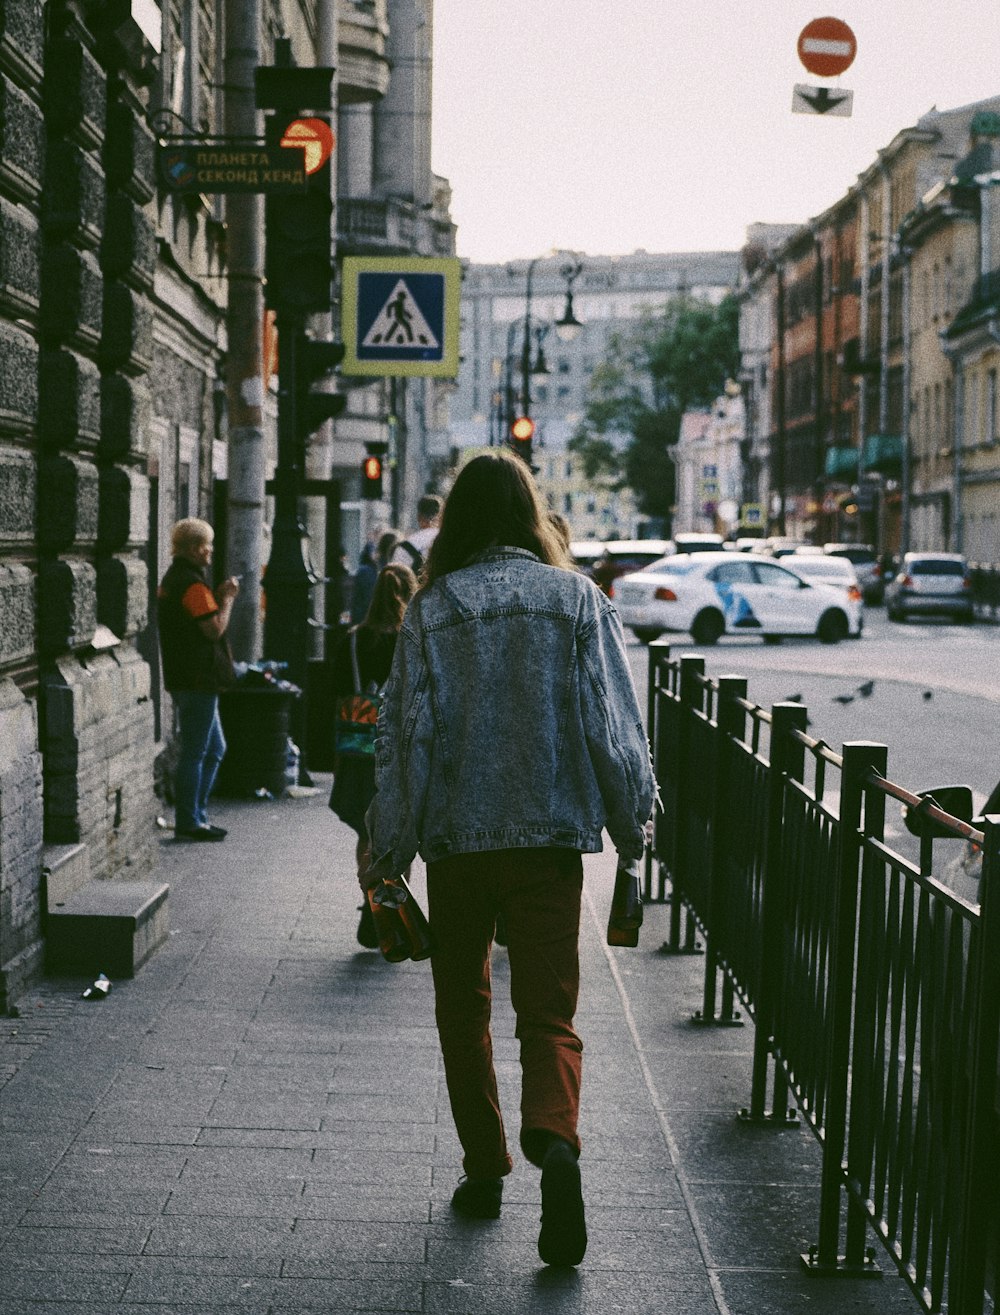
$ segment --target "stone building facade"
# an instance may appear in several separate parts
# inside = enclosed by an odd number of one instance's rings
[[[153,359],[153,284],[155,267],[153,137],[145,119],[152,47],[140,28],[104,6],[87,9],[59,0],[5,0],[0,7],[0,573],[3,603],[0,627],[0,1009],[43,969],[44,870],[54,849],[80,848],[95,876],[140,875],[152,867],[153,726],[149,671],[134,644],[148,616],[148,385]]]
[[[247,569],[227,560],[226,491],[236,471],[256,500],[255,543],[242,545],[257,564],[267,560],[268,478],[274,473],[276,393],[263,354],[263,207],[251,197],[239,228],[225,197],[167,194],[156,182],[156,143],[172,136],[217,138],[231,132],[236,59],[254,129],[253,69],[275,63],[280,40],[300,67],[339,65],[345,104],[396,97],[378,132],[370,188],[384,216],[404,211],[409,227],[388,250],[454,252],[447,183],[429,173],[431,0],[342,0],[318,7],[312,0],[247,0],[239,5],[178,0],[120,6],[99,0],[0,0],[0,1012],[44,969],[51,890],[152,878],[158,841],[156,771],[172,733],[173,710],[161,687],[154,607],[156,584],[169,562],[169,529],[180,516],[199,515],[217,523],[218,568]],[[352,434],[350,410],[342,437],[328,426],[310,447],[308,475],[340,486],[349,505],[356,490],[363,444]],[[399,409],[402,425],[421,435],[446,426],[440,398],[414,388]],[[380,433],[388,430],[389,390],[365,386]],[[426,461],[410,461],[413,500],[430,478]],[[232,377],[234,343],[247,363],[246,378]],[[249,640],[245,658],[261,657],[259,621]],[[396,132],[404,110],[413,122],[409,138]],[[252,480],[247,480],[246,444],[255,446]],[[336,332],[335,306],[319,331]]]

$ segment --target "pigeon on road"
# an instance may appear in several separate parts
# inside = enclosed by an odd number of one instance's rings
[[[846,706],[854,701],[854,694],[843,694],[841,695],[833,696],[832,700]]]
[[[870,680],[857,687],[857,694],[864,698],[869,697],[873,692],[875,683],[874,680]]]

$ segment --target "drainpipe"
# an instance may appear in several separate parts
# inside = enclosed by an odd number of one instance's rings
[[[263,306],[262,285],[263,208],[261,195],[230,193],[226,197],[228,284],[226,382],[229,422],[227,572],[243,576],[228,630],[235,658],[245,661],[256,660],[262,651],[260,584],[263,564],[264,498],[266,463],[263,417],[265,383],[262,373]],[[254,72],[261,60],[260,39],[261,17],[259,0],[243,0],[226,6],[223,122],[226,137],[255,139],[260,135],[254,90]]]
[[[901,527],[901,555],[909,551],[910,543],[911,508],[910,399],[911,373],[911,327],[910,318],[911,276],[910,249],[900,244],[899,249],[903,260],[902,281],[903,376],[902,380],[901,453],[901,482],[902,486]]]

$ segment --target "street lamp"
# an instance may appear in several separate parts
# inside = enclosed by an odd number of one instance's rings
[[[548,256],[541,256],[530,259],[526,272],[525,303],[524,315],[520,322],[522,328],[520,369],[521,373],[520,415],[530,420],[531,406],[530,379],[532,375],[543,375],[549,373],[542,345],[548,326],[538,324],[532,313],[533,281],[536,266]],[[557,335],[562,342],[569,343],[577,337],[584,324],[574,314],[572,286],[582,269],[582,261],[572,253],[560,268],[560,274],[566,284],[566,298],[562,315],[554,324]],[[508,330],[507,354],[508,370],[512,355],[513,335],[520,321],[514,320]],[[535,357],[532,361],[532,337],[535,341]],[[508,388],[507,397],[513,400],[513,388]],[[535,322],[534,331],[532,327],[533,318]]]
[[[573,257],[561,267],[560,273],[566,283],[566,299],[562,317],[554,323],[557,335],[562,342],[569,343],[576,340],[584,324],[574,315],[572,285],[582,270],[582,263],[577,257]]]

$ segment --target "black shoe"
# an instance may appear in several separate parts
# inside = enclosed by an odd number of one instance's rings
[[[373,915],[367,900],[361,907],[361,915],[356,935],[358,941],[365,949],[377,949],[379,944]]]
[[[500,1218],[503,1184],[502,1178],[471,1178],[467,1177],[462,1179],[453,1194],[451,1202],[452,1209],[461,1216],[468,1219],[486,1220]]]
[[[221,828],[206,826],[200,826],[189,830],[175,830],[175,839],[200,842],[215,842],[222,841],[228,833]]]
[[[541,1183],[542,1205],[541,1228],[538,1240],[539,1256],[546,1265],[575,1266],[582,1260],[587,1248],[587,1235],[579,1163],[573,1148],[561,1139],[556,1139],[550,1147],[543,1160]]]
[[[224,838],[228,835],[227,829],[211,824],[206,824],[207,829],[214,834],[215,838],[220,840]]]

